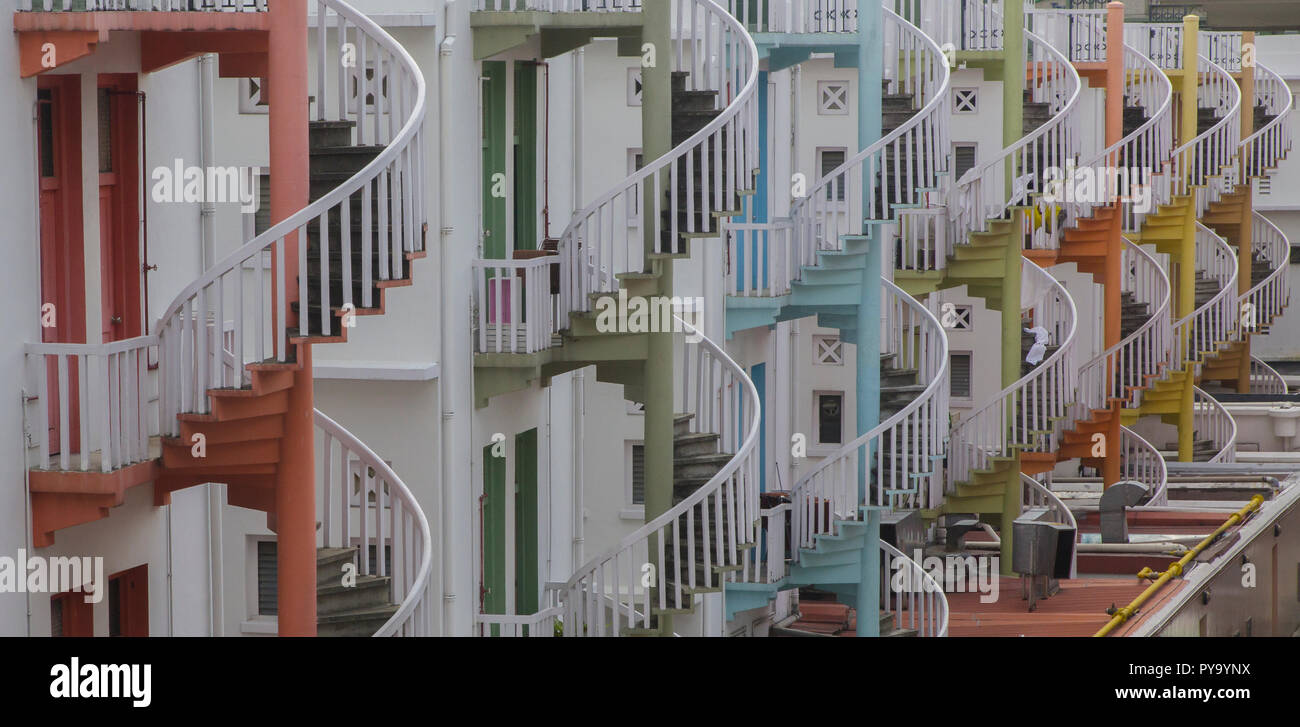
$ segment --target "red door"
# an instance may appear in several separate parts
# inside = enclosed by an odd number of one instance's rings
[[[81,592],[67,592],[57,594],[51,597],[51,635],[57,637],[93,637],[93,604],[86,602],[86,594]]]
[[[148,569],[147,564],[111,575],[108,582],[109,622],[109,636],[144,637],[149,636],[148,591]]]
[[[84,264],[81,191],[80,98],[80,77],[76,75],[43,75],[38,78],[38,120],[41,312],[42,342],[86,343]],[[48,402],[51,452],[62,451],[63,443],[59,441],[58,367],[52,356],[47,362]],[[75,452],[79,448],[78,373],[73,360],[67,371],[70,448]]]
[[[108,342],[142,335],[142,318],[140,299],[142,269],[139,251],[137,109],[135,74],[100,74],[97,88],[99,200],[101,255],[102,324],[103,341]]]

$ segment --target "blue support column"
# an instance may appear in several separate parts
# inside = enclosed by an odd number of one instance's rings
[[[879,631],[881,560],[879,542],[881,518],[881,508],[873,507],[864,507],[861,512],[866,525],[862,548],[860,565],[861,571],[858,586],[856,609],[857,613],[856,636],[861,637],[879,637]]]
[[[879,423],[879,360],[880,282],[882,253],[878,231],[874,230],[865,259],[857,319],[857,375],[856,414],[857,436],[864,434]],[[859,8],[858,59],[858,148],[864,150],[881,137],[883,59],[882,46],[883,11],[879,3],[864,3]],[[864,451],[860,453],[862,464],[859,468],[859,501],[865,504],[866,480],[871,452]],[[864,183],[860,211],[868,208],[868,190]]]

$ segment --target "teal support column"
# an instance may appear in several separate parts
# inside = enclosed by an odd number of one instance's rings
[[[856,326],[857,365],[856,422],[857,437],[865,434],[879,423],[879,366],[880,282],[882,253],[878,231],[873,229],[870,239],[858,238],[867,247],[861,285]],[[859,5],[858,59],[858,149],[863,150],[881,138],[883,62],[882,39],[883,11],[879,3],[864,3]],[[865,503],[867,480],[871,452],[865,447],[859,454],[861,465],[858,469],[859,502]],[[862,184],[859,218],[868,207],[867,185]],[[846,247],[855,244],[855,240],[845,240]]]
[[[878,637],[880,622],[880,597],[881,559],[879,541],[882,508],[872,507],[864,507],[861,512],[866,526],[861,554],[860,565],[861,570],[859,579],[856,605],[857,617],[856,633],[858,637]]]

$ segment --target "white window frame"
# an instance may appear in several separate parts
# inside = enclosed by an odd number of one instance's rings
[[[812,420],[813,440],[810,444],[810,451],[829,452],[841,447],[847,440],[846,418],[847,400],[845,390],[813,390],[812,395]],[[820,422],[820,396],[834,396],[839,395],[841,400],[840,423],[841,442],[837,443],[823,443],[821,439]]]
[[[624,466],[625,472],[623,505],[619,512],[619,518],[623,520],[632,520],[643,521],[645,517],[644,503],[633,503],[633,446],[644,446],[644,440],[624,440]]]
[[[823,178],[823,168],[822,157],[825,152],[839,152],[843,154],[846,161],[849,157],[848,148],[841,146],[820,146],[815,148],[814,164],[816,165],[812,180],[818,181]],[[841,188],[839,192],[843,195],[844,199],[834,199],[824,198],[831,188],[827,186],[824,191],[820,192],[823,196],[824,209],[846,210],[849,196],[846,189]]]
[[[968,357],[970,361],[969,390],[969,396],[959,396],[950,391],[950,401],[969,404],[973,404],[975,391],[975,371],[973,351],[967,350],[949,350],[950,359],[955,356],[964,355]],[[951,384],[951,366],[949,372],[950,379],[949,383]]]

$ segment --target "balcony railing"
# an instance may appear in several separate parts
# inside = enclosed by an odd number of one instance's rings
[[[157,397],[157,381],[148,368],[151,353],[156,356],[157,337],[149,335],[103,344],[32,343],[25,346],[30,372],[35,375],[36,420],[33,433],[39,456],[36,465],[40,469],[108,472],[149,459],[149,437],[158,434],[158,423],[152,407]]]
[[[30,4],[21,10],[56,12],[142,11],[165,12],[210,12],[241,13],[264,12],[268,9],[267,3],[272,0],[29,0]]]
[[[513,353],[530,354],[553,346],[558,328],[557,295],[552,285],[553,271],[558,270],[559,257],[547,256],[521,260],[480,259],[473,262],[473,289],[475,308],[475,337],[477,353]]]

